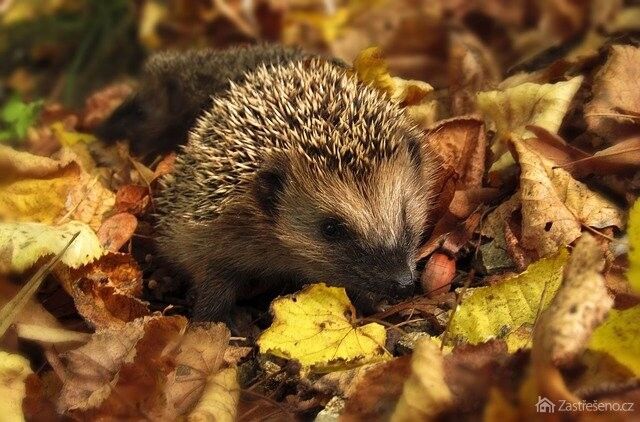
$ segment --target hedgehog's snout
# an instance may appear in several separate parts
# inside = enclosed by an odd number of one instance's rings
[[[413,271],[408,267],[400,271],[393,275],[388,284],[391,288],[390,289],[391,296],[395,299],[401,299],[406,298],[412,296],[415,290],[415,284]]]

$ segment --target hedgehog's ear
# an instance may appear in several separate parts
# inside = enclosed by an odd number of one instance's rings
[[[286,179],[286,170],[284,161],[279,159],[272,159],[257,172],[254,187],[254,192],[258,203],[262,210],[268,215],[273,217],[277,212],[277,207],[280,195]]]

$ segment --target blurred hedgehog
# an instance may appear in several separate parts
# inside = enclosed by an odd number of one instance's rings
[[[416,250],[427,222],[437,164],[432,153],[421,144],[422,135],[400,108],[374,87],[362,84],[348,68],[336,62],[276,47],[259,46],[233,52],[250,59],[234,58],[234,63],[257,63],[256,67],[217,71],[226,78],[226,88],[215,91],[209,106],[197,119],[186,144],[179,150],[174,173],[161,181],[161,189],[155,201],[160,255],[192,278],[198,291],[193,317],[198,320],[222,320],[238,297],[250,295],[259,285],[278,286],[286,282],[307,283],[320,281],[346,287],[358,307],[372,309],[381,299],[405,297],[413,293]],[[189,68],[188,57],[209,57],[209,63],[200,67],[214,73],[230,52],[162,56],[151,60],[162,64],[163,73],[172,77],[171,63],[176,62],[175,70]],[[174,87],[175,92],[199,91],[197,83],[185,82],[190,88]],[[150,92],[163,78],[155,76],[150,88],[144,84],[141,92]],[[206,82],[202,89],[209,90],[214,84]]]

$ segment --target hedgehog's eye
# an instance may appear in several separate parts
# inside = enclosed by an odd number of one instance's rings
[[[332,241],[338,240],[346,237],[348,233],[344,223],[339,220],[335,218],[330,217],[325,219],[321,221],[320,228],[321,232],[325,239]]]

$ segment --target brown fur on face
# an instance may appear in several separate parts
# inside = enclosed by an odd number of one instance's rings
[[[403,148],[391,159],[381,163],[369,173],[363,175],[326,171],[319,177],[310,172],[304,159],[295,154],[291,157],[286,182],[279,197],[273,231],[275,236],[301,271],[307,281],[322,281],[336,285],[345,285],[355,290],[369,292],[377,296],[394,296],[399,289],[397,278],[413,273],[415,266],[415,251],[426,224],[430,192],[425,170],[421,163],[414,163],[408,149]],[[322,222],[329,217],[344,223],[348,235],[337,240],[326,240],[321,233]]]

